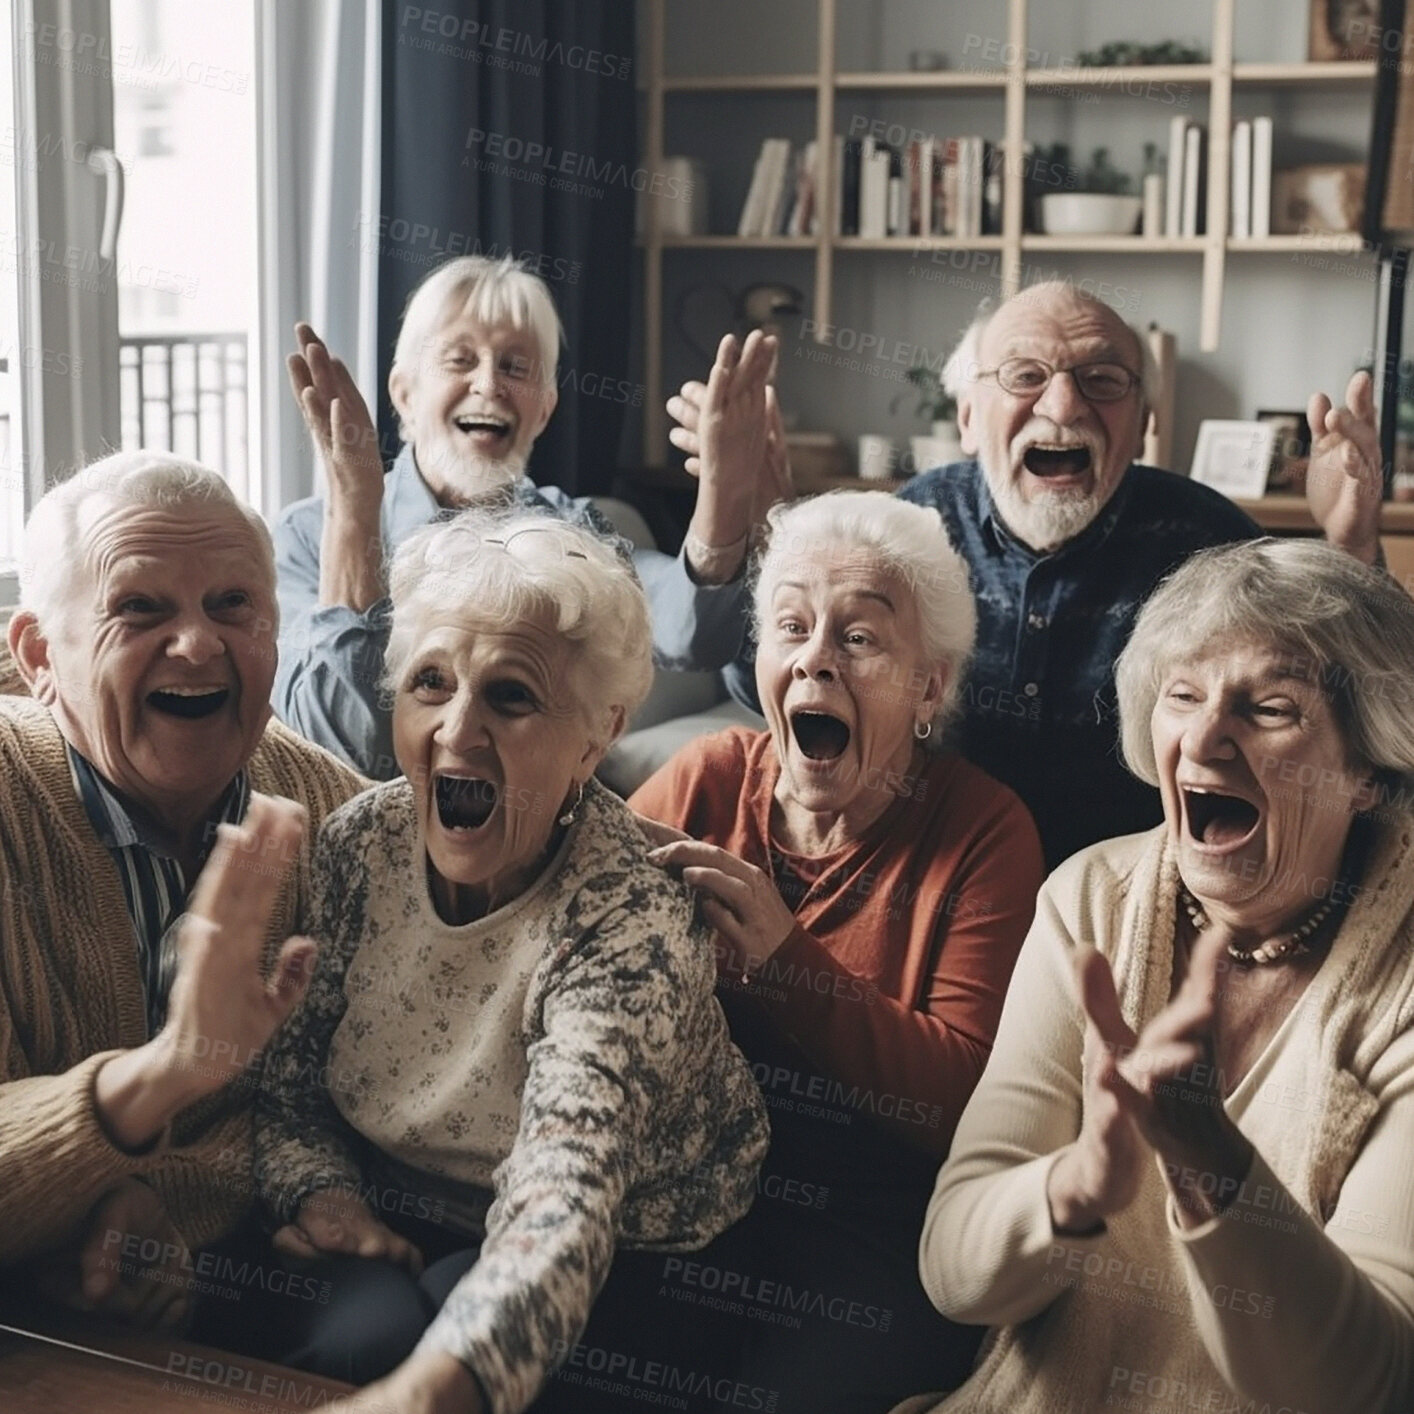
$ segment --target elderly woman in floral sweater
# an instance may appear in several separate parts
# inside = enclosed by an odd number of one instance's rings
[[[268,1059],[257,1123],[257,1168],[285,1253],[314,1260],[333,1287],[330,1303],[291,1314],[292,1363],[360,1381],[393,1373],[348,1402],[347,1408],[519,1412],[578,1341],[606,1275],[612,1296],[647,1280],[662,1260],[614,1254],[619,1246],[675,1251],[698,1248],[747,1210],[767,1138],[763,1104],[713,994],[715,961],[686,889],[654,866],[633,815],[591,775],[647,689],[651,673],[648,609],[630,568],[591,534],[544,517],[468,514],[415,535],[400,551],[391,575],[394,616],[387,663],[397,755],[406,776],[363,794],[330,819],[315,850],[313,925],[322,952],[308,1002]]]

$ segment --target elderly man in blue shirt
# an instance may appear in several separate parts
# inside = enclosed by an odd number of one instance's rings
[[[383,569],[398,544],[427,523],[472,505],[513,504],[535,507],[613,538],[613,529],[588,501],[551,486],[537,488],[524,473],[532,447],[555,408],[561,327],[549,291],[539,278],[512,261],[469,256],[448,260],[428,275],[408,301],[388,382],[405,444],[385,480],[376,429],[349,372],[306,323],[296,327],[299,350],[289,358],[290,379],[326,471],[327,493],[288,506],[275,526],[281,629],[273,705],[285,723],[377,780],[395,775],[390,712],[379,691],[390,616]],[[777,341],[756,331],[740,347],[731,335],[724,339],[701,399],[704,457],[696,509],[681,553],[676,558],[645,547],[631,552],[653,615],[655,662],[668,668],[717,668],[730,660],[742,638],[749,603],[742,584],[749,532],[787,484],[783,431],[768,379]]]
[[[1109,306],[1063,282],[1047,282],[977,315],[944,370],[944,383],[958,399],[960,433],[969,461],[927,471],[900,488],[901,497],[938,510],[956,547],[969,563],[978,610],[977,645],[964,691],[959,745],[971,759],[1016,791],[1034,814],[1050,867],[1096,840],[1149,828],[1162,818],[1158,792],[1129,774],[1119,760],[1113,664],[1128,638],[1139,608],[1160,580],[1200,548],[1258,536],[1261,529],[1225,496],[1188,478],[1137,463],[1157,380],[1144,340]],[[1327,538],[1369,564],[1379,559],[1380,459],[1369,376],[1354,376],[1341,409],[1317,393],[1307,409],[1313,435],[1307,497]],[[734,697],[755,708],[749,641],[727,672]],[[677,445],[691,446],[701,398],[686,390],[671,406],[684,424]]]

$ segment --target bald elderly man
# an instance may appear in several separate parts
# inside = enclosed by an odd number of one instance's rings
[[[1035,816],[1050,867],[1097,840],[1149,828],[1163,818],[1157,791],[1130,775],[1119,761],[1113,664],[1129,635],[1139,608],[1158,582],[1198,549],[1261,535],[1259,527],[1226,497],[1183,476],[1136,463],[1157,389],[1146,343],[1111,307],[1061,281],[1032,286],[993,310],[984,306],[947,363],[942,380],[956,398],[965,462],[924,472],[900,488],[901,497],[937,510],[971,571],[978,612],[977,645],[964,691],[959,745],[967,756],[1016,791]],[[1381,472],[1370,379],[1356,374],[1339,409],[1318,393],[1307,411],[1314,435],[1307,496],[1326,537],[1366,563],[1377,561]],[[688,387],[668,408],[682,423],[674,441],[690,450],[694,442],[696,392]],[[734,696],[757,711],[748,646],[726,673]]]
[[[229,1236],[251,1206],[249,1096],[241,1075],[305,991],[315,945],[297,937],[311,839],[323,817],[368,784],[328,754],[271,721],[276,621],[273,545],[260,519],[240,504],[215,472],[157,452],[110,456],[48,492],[26,524],[19,607],[9,623],[8,650],[31,696],[0,697],[0,1265],[32,1263],[43,1290],[71,1304],[155,1323],[182,1317],[191,1252]]]

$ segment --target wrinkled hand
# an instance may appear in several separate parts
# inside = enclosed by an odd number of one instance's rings
[[[98,1200],[91,1213],[79,1251],[50,1259],[38,1272],[38,1285],[44,1296],[77,1310],[116,1317],[145,1329],[181,1330],[192,1310],[187,1283],[193,1266],[187,1245],[155,1191],[137,1178],[125,1178]]]
[[[376,426],[345,362],[333,356],[310,324],[302,322],[294,326],[298,351],[288,356],[287,365],[292,391],[314,440],[325,469],[330,499],[342,507],[376,519],[382,501],[384,473]]]
[[[688,454],[684,469],[704,482],[698,497],[718,495],[731,503],[729,510],[749,516],[737,534],[760,522],[771,505],[794,494],[785,432],[775,387],[770,380],[778,348],[777,337],[753,331],[741,347],[733,335],[724,336],[707,383],[688,382],[667,403],[667,412],[681,425],[670,430],[669,441]],[[703,536],[711,544],[727,543],[729,537],[715,539]]]
[[[415,1353],[387,1377],[367,1386],[355,1394],[325,1406],[326,1414],[484,1414],[485,1408],[477,1382],[464,1365],[448,1354],[430,1351]]]
[[[196,883],[177,937],[178,965],[169,1000],[167,1022],[159,1037],[176,1064],[198,1057],[206,1089],[217,1089],[239,1074],[304,998],[312,974],[317,945],[305,937],[291,937],[283,944],[269,980],[263,971],[266,939],[282,884],[296,865],[307,822],[305,809],[293,801],[253,793],[243,823],[220,825],[216,844]]]
[[[386,1259],[419,1276],[424,1266],[422,1254],[416,1246],[384,1225],[358,1196],[333,1190],[321,1190],[310,1194],[303,1200],[294,1222],[281,1228],[274,1234],[273,1243],[277,1250],[296,1258],[312,1258],[331,1253]]]
[[[1335,409],[1325,393],[1313,393],[1306,412],[1313,440],[1307,477],[1307,498],[1312,514],[1329,541],[1367,563],[1373,563],[1379,546],[1379,517],[1383,491],[1382,462],[1371,375],[1363,370],[1353,375],[1346,390],[1345,406]]]
[[[680,875],[683,881],[698,892],[704,917],[734,953],[730,961],[719,958],[719,965],[725,965],[738,977],[753,973],[778,949],[796,926],[796,919],[782,899],[773,881],[760,869],[713,845],[689,839],[657,847],[648,856],[656,864]]]
[[[1087,1027],[1082,1132],[1051,1169],[1047,1187],[1053,1220],[1059,1231],[1082,1231],[1127,1207],[1137,1192],[1143,1165],[1151,1148],[1162,1160],[1180,1210],[1195,1222],[1204,1220],[1220,1208],[1217,1195],[1230,1196],[1250,1165],[1251,1148],[1226,1116],[1212,1055],[1219,970],[1225,946],[1223,937],[1211,934],[1195,946],[1185,979],[1172,1000],[1136,1036],[1121,1014],[1111,970],[1105,958],[1092,948],[1081,948],[1075,962]],[[1185,1183],[1183,1175],[1204,1177],[1201,1187]]]

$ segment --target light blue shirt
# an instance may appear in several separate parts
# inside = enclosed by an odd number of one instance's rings
[[[324,502],[316,496],[287,506],[274,527],[280,613],[279,658],[272,700],[275,712],[287,725],[373,779],[388,779],[400,774],[392,751],[391,706],[379,692],[391,613],[390,599],[383,597],[363,612],[318,602]],[[722,586],[699,585],[690,576],[683,557],[642,548],[632,550],[632,561],[645,590],[652,616],[655,663],[667,669],[718,669],[731,660],[741,645],[749,606],[743,575]],[[418,528],[456,513],[440,507],[416,468],[411,446],[404,446],[385,482],[381,514],[381,537],[384,561]],[[539,488],[523,477],[512,493],[519,505],[544,509],[616,541],[612,527],[586,498],[575,498],[554,487]]]

